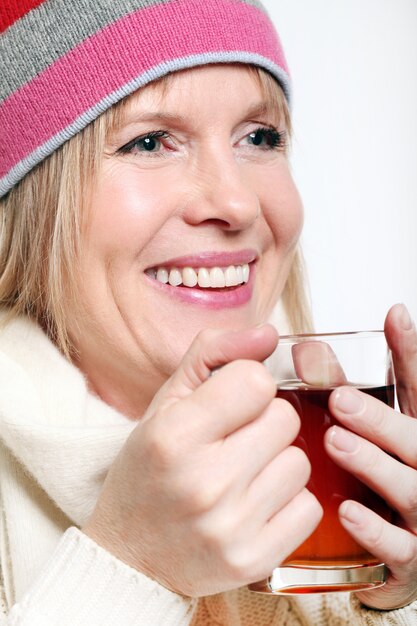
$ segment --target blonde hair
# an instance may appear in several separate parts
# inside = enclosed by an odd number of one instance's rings
[[[99,160],[98,155],[102,154],[106,137],[109,131],[119,124],[124,108],[130,103],[128,97],[104,113],[36,167],[0,201],[0,306],[6,310],[6,321],[23,314],[39,323],[66,356],[70,357],[72,348],[68,330],[68,309],[66,302],[78,303],[79,291],[77,282],[78,272],[77,266],[81,232],[89,203],[89,194],[96,176]],[[310,308],[306,295],[304,266],[301,251],[297,248],[282,299],[292,332],[303,332],[311,330]],[[258,78],[264,92],[290,130],[290,116],[284,95],[274,79],[263,70],[249,67],[249,71]],[[154,84],[164,91],[169,87],[170,75]]]

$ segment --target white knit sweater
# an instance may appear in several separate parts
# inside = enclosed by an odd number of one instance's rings
[[[0,626],[7,626],[226,626],[403,626],[417,623],[417,605],[386,613],[367,610],[344,594],[295,598],[260,596],[243,589],[195,601],[173,593],[118,560],[94,543],[79,530],[91,512],[108,468],[134,426],[131,422],[88,392],[84,378],[78,370],[64,359],[39,328],[26,320],[16,320],[0,331]]]

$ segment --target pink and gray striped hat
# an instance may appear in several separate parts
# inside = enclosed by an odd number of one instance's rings
[[[286,62],[279,38],[262,4],[257,0],[0,0],[0,197],[4,195],[41,161],[112,105],[142,86],[171,72],[210,63],[239,62],[259,66],[270,72],[281,85],[289,101],[290,85]]]

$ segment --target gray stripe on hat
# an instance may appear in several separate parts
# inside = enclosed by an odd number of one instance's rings
[[[0,66],[8,69],[2,72],[0,86],[0,103],[15,91],[44,70],[55,61],[81,42],[101,29],[130,13],[156,5],[174,2],[176,0],[48,0],[15,22],[0,38]],[[267,12],[258,0],[241,0],[245,3]]]
[[[215,63],[240,63],[259,66],[270,72],[278,81],[283,89],[288,101],[291,102],[290,81],[285,71],[266,57],[253,53],[232,51],[234,52],[208,53],[184,57],[161,64],[142,74],[122,87],[107,96],[101,101],[82,114],[72,123],[23,159],[0,180],[0,198],[4,195],[31,170],[68,140],[82,130],[102,113],[121,100],[126,96],[131,94],[139,88],[169,73],[197,66]]]
[[[0,39],[0,53],[1,65],[9,69],[3,75],[0,87],[0,100],[3,100],[81,42],[107,25],[114,22],[131,12],[157,4],[163,4],[172,0],[48,0],[28,13],[10,27]]]

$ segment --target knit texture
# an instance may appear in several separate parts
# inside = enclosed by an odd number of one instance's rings
[[[289,99],[290,89],[287,65],[279,38],[265,10],[258,0],[129,0],[10,0],[0,6],[0,61],[1,72],[0,99],[0,196],[4,195],[37,164],[112,105],[142,86],[171,72],[210,63],[246,63],[264,68],[276,78]]]
[[[143,626],[171,626],[175,624],[188,625],[192,618],[196,602],[173,593],[114,558],[75,528],[70,528],[64,535],[43,574],[22,601],[14,606],[9,615],[7,624],[19,626],[106,626],[113,624]]]

